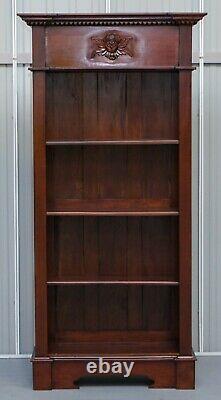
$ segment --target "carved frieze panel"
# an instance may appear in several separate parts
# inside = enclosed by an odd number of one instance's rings
[[[114,60],[118,59],[121,55],[126,55],[132,58],[133,54],[131,43],[133,41],[133,37],[117,31],[109,31],[102,35],[91,37],[93,49],[91,54],[91,58],[93,58],[97,55],[106,58],[110,60]]]

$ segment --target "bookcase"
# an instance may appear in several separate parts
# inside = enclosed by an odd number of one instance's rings
[[[33,60],[34,116],[35,238],[35,301],[36,339],[33,362],[34,389],[78,388],[84,379],[103,380],[98,371],[91,376],[86,366],[91,360],[95,362],[101,357],[110,362],[134,361],[134,365],[128,382],[139,378],[152,388],[194,388],[194,358],[191,345],[191,75],[193,68],[191,62],[192,51],[191,44],[192,26],[202,18],[204,14],[114,14],[99,15],[21,14],[22,18],[33,28]],[[122,375],[109,372],[105,379],[121,379]]]

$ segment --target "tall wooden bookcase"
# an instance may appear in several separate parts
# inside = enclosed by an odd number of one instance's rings
[[[33,357],[34,389],[71,388],[77,387],[82,378],[88,377],[87,363],[102,357],[110,362],[127,360],[135,363],[129,379],[141,378],[153,388],[194,388],[194,356],[191,345],[191,95],[192,51],[191,44],[192,26],[200,20],[204,14],[183,14],[93,15],[24,14],[20,15],[33,29],[34,135],[35,221],[35,269],[36,341]],[[90,379],[101,379],[99,373],[95,373]]]

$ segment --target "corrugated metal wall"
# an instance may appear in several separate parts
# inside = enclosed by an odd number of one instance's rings
[[[205,25],[205,127],[204,166],[205,177],[204,184],[204,241],[203,245],[204,261],[204,351],[221,351],[221,316],[219,310],[221,275],[220,262],[221,258],[219,242],[221,235],[221,213],[219,207],[221,203],[221,191],[219,183],[221,176],[221,163],[219,155],[221,148],[221,136],[219,136],[221,96],[221,57],[219,34],[219,20],[221,5],[220,0],[212,1],[205,0],[205,11],[209,12]],[[0,14],[0,90],[1,95],[0,110],[0,267],[0,354],[13,354],[16,350],[16,326],[15,303],[16,299],[15,282],[15,235],[13,199],[14,193],[14,167],[13,150],[14,142],[13,121],[12,54],[12,1],[2,0]],[[19,248],[20,288],[20,353],[31,353],[33,346],[33,208],[32,145],[32,93],[31,74],[28,70],[28,65],[31,61],[31,29],[18,19],[17,26],[17,41],[18,63],[17,73],[18,117],[18,153],[19,175]],[[17,0],[17,12],[104,12],[109,10],[113,12],[199,11],[200,0],[136,0],[102,0],[44,0],[40,1],[28,0]],[[198,351],[198,209],[198,151],[199,111],[199,67],[193,74],[193,321],[194,349]],[[196,61],[199,54],[199,27],[194,27],[194,60]]]
[[[220,243],[221,237],[221,159],[220,155],[221,151],[221,136],[220,132],[221,122],[221,115],[220,111],[221,105],[221,52],[220,27],[221,3],[219,0],[211,2],[207,0],[206,5],[208,16],[205,22],[205,58],[206,62],[205,71],[205,136],[204,157],[205,163],[204,167],[205,171],[205,201],[204,205],[205,227],[205,239],[204,248],[205,260],[204,293],[205,305],[204,320],[205,332],[204,339],[206,351],[221,351],[221,315],[220,311],[221,297],[221,247]]]
[[[14,230],[13,221],[14,217],[13,210],[13,171],[14,167],[13,162],[13,148],[12,125],[12,67],[0,65],[0,91],[1,95],[0,108],[0,192],[0,257],[0,311],[0,352],[14,352],[15,335],[14,322],[15,318],[14,301],[14,265],[15,261],[14,254]]]

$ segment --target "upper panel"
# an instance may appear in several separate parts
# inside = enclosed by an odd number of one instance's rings
[[[61,67],[81,69],[84,68],[89,69],[121,67],[124,68],[145,68],[149,66],[160,65],[178,65],[178,53],[179,33],[176,27],[160,27],[152,27],[121,27],[117,29],[113,28],[91,27],[77,27],[73,28],[67,27],[56,27],[46,28],[46,66],[51,67]]]
[[[33,68],[89,69],[118,68],[125,69],[170,68],[191,67],[191,26],[202,18],[204,14],[190,13],[170,14],[97,14],[86,15],[80,14],[67,14],[63,15],[57,14],[36,14],[32,15],[24,14],[20,16],[30,25],[34,26],[33,33]]]

